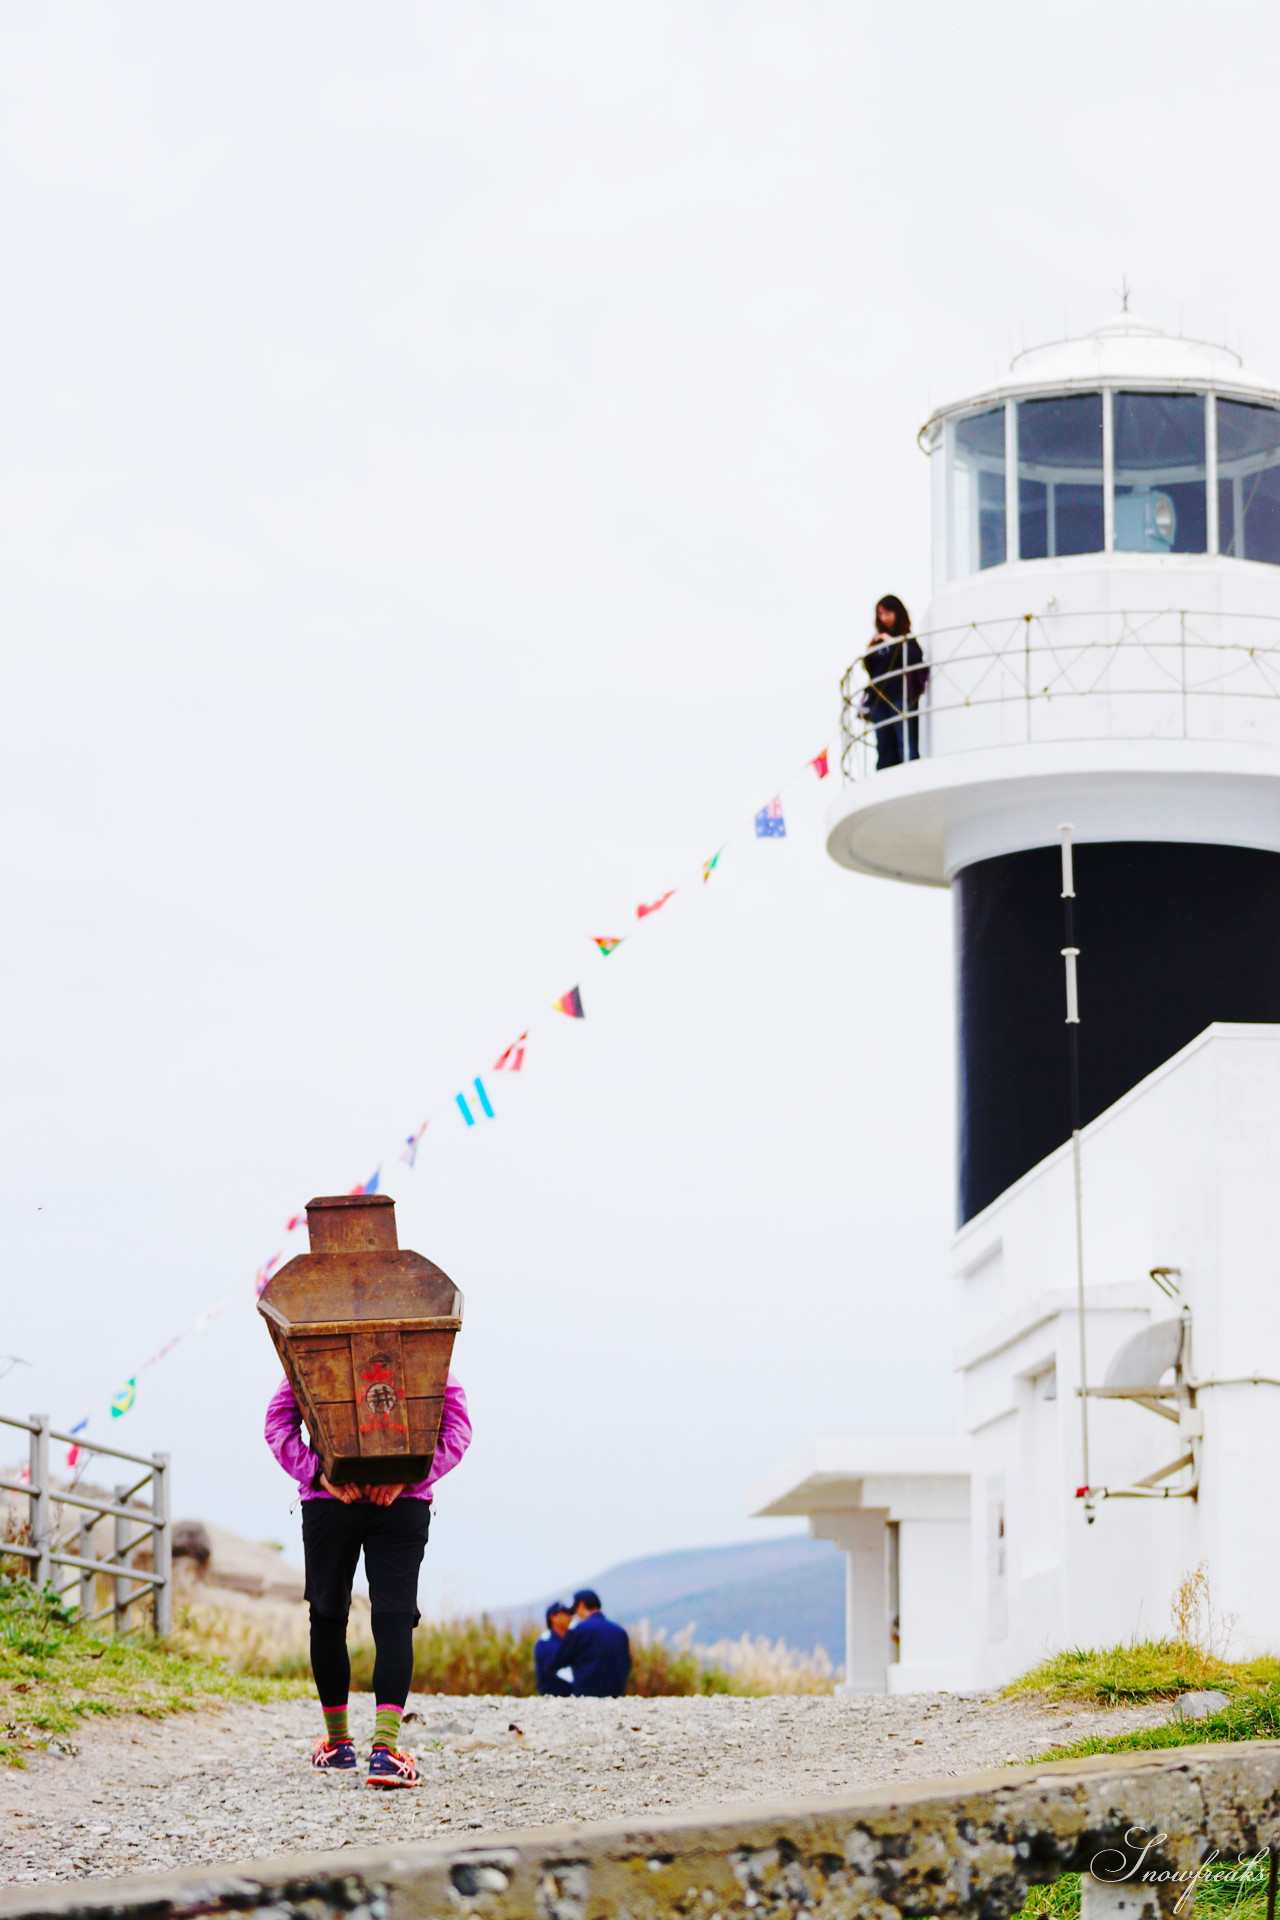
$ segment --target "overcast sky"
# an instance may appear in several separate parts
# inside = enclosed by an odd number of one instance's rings
[[[508,1603],[648,1551],[768,1535],[747,1513],[750,1482],[817,1434],[951,1430],[955,1420],[947,1317],[952,1158],[950,922],[946,896],[842,874],[823,854],[824,792],[808,774],[788,797],[785,842],[742,840],[593,975],[591,938],[635,929],[634,907],[680,881],[838,731],[838,684],[886,590],[926,612],[928,470],[914,433],[932,406],[990,382],[1014,347],[1107,318],[1126,274],[1141,312],[1279,365],[1272,7],[859,5],[847,0],[520,4],[12,2],[0,12],[0,479],[5,949],[3,1350],[31,1361],[0,1384],[0,1411],[92,1418],[91,1434],[175,1456],[178,1509],[297,1547],[291,1491],[259,1439],[277,1369],[251,1279],[307,1196],[349,1189],[430,1114],[417,1173],[389,1165],[403,1242],[439,1260],[468,1295],[456,1360],[477,1424],[473,1455],[442,1490],[423,1592],[433,1607]],[[537,1018],[522,1076],[489,1075],[498,1118],[466,1133],[451,1098]],[[134,1411],[112,1423],[110,1397],[145,1358],[225,1295],[223,1319],[141,1377]],[[541,1016],[579,978],[588,1018]]]

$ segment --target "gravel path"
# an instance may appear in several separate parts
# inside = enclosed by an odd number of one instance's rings
[[[153,1723],[128,1717],[86,1731],[75,1754],[37,1753],[27,1769],[0,1772],[0,1879],[9,1884],[101,1877],[360,1845],[798,1794],[823,1797],[853,1786],[975,1772],[1096,1731],[1111,1734],[1164,1719],[1166,1708],[1090,1709],[976,1695],[661,1698],[617,1701],[414,1697],[406,1742],[417,1752],[423,1784],[416,1792],[372,1793],[361,1781],[314,1775],[307,1765],[319,1715],[308,1701],[240,1706]],[[372,1699],[353,1700],[353,1730],[364,1753],[372,1730]]]

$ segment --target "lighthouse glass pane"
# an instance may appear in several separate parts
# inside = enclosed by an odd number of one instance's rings
[[[949,513],[949,574],[954,578],[1004,563],[1007,556],[1005,493],[1005,409],[1001,406],[952,421],[950,433]]]
[[[1219,501],[1219,551],[1233,557],[1280,565],[1280,410],[1221,399],[1217,400]]]
[[[1115,493],[1115,546],[1117,551],[1158,553],[1204,553],[1207,543],[1205,399],[1201,394],[1118,393],[1114,397]]]
[[[1083,394],[1025,401],[1018,403],[1019,556],[1024,560],[1046,558],[1101,551],[1104,543],[1102,394]]]

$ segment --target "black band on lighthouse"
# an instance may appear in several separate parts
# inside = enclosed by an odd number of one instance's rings
[[[1280,1023],[1280,854],[1247,848],[1143,842],[1077,843],[1075,851],[1075,940],[1079,947],[1081,1110],[1085,1125],[1214,1021]],[[961,871],[954,883],[958,1010],[959,1219],[964,1223],[1070,1136],[1068,1064],[1062,958],[1061,858],[1057,845],[988,859]]]

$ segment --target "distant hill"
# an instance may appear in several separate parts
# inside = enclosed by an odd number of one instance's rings
[[[609,1615],[631,1626],[643,1620],[671,1636],[691,1626],[700,1644],[747,1634],[785,1641],[794,1650],[810,1652],[821,1646],[837,1665],[844,1655],[844,1556],[830,1543],[790,1535],[782,1539],[659,1554],[619,1564],[583,1583],[597,1589]],[[511,1610],[516,1615],[541,1617],[551,1597],[569,1598],[573,1588]]]

